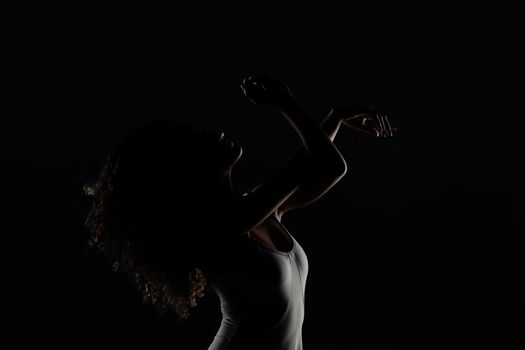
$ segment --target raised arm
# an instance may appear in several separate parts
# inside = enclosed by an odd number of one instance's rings
[[[280,221],[283,214],[289,210],[306,206],[315,201],[322,196],[342,178],[346,173],[347,166],[345,161],[344,171],[340,172],[327,173],[319,172],[306,172],[296,179],[300,181],[297,190],[280,205],[276,210],[276,215],[279,221]],[[304,169],[311,161],[310,157],[304,145],[302,143],[293,153],[285,166],[284,172],[290,172],[294,169]],[[321,123],[320,127],[330,140],[333,142],[339,130],[342,123],[342,117],[336,113],[335,115],[332,110]]]
[[[321,128],[333,142],[342,124],[358,131],[367,133],[377,137],[383,137],[392,136],[392,130],[386,116],[377,115],[376,111],[371,106],[353,106],[349,107],[337,107],[332,109],[321,123]],[[310,173],[304,178],[299,187],[276,211],[277,219],[281,220],[283,214],[290,210],[307,206],[318,200],[343,178],[346,173],[333,177],[319,176],[315,173]],[[294,153],[287,164],[287,167],[295,168],[304,166],[302,164],[309,161],[304,145],[300,145]]]
[[[260,185],[238,201],[233,209],[225,208],[221,216],[228,227],[236,232],[246,232],[258,226],[277,210],[300,186],[303,181],[309,176],[326,179],[338,178],[346,172],[346,162],[331,140],[315,121],[310,117],[291,95],[287,87],[279,81],[265,76],[246,78],[242,86],[247,97],[254,103],[266,105],[280,111],[294,129],[300,138],[304,147],[306,161],[298,163],[293,166],[285,166],[266,182]]]
[[[332,142],[333,142],[342,124],[360,132],[363,132],[378,137],[384,137],[393,136],[392,128],[386,116],[380,115],[370,106],[344,106],[331,109],[329,113],[321,123],[320,127]],[[318,200],[325,194],[336,184],[337,184],[346,173],[346,171],[338,176],[328,176],[315,172],[306,172],[299,185],[296,191],[289,197],[277,208],[276,213],[277,218],[280,222],[283,214],[292,209],[304,207]],[[286,168],[297,169],[303,169],[311,160],[304,146],[300,145],[287,163]]]

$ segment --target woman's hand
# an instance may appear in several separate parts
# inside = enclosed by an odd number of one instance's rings
[[[393,131],[397,130],[396,128],[392,128],[386,115],[379,115],[372,106],[354,106],[352,107],[336,107],[331,110],[329,114],[340,118],[343,124],[355,130],[362,132],[367,133],[376,137],[386,137],[393,136]]]
[[[255,104],[260,104],[272,107],[279,108],[294,100],[294,99],[288,87],[282,82],[267,75],[255,75],[244,78],[240,86],[247,98]]]

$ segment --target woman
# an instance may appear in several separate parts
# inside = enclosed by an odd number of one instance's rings
[[[319,127],[296,102],[286,85],[275,79],[263,75],[246,78],[241,85],[243,92],[252,102],[277,109],[290,123],[302,140],[302,144],[284,168],[268,181],[248,191],[238,191],[232,184],[231,171],[243,153],[242,147],[229,140],[222,131],[203,130],[190,124],[157,120],[130,136],[110,153],[98,180],[88,191],[94,196],[93,205],[86,222],[91,234],[90,244],[101,251],[113,262],[115,269],[123,270],[131,276],[146,300],[163,309],[174,309],[182,321],[188,319],[191,309],[210,287],[220,297],[223,319],[209,350],[235,349],[302,350],[301,330],[304,316],[304,301],[308,264],[304,250],[281,222],[283,214],[292,209],[306,206],[321,197],[346,174],[346,162],[332,142],[341,124],[380,137],[392,136],[392,130],[386,117],[377,115],[371,108],[334,108]]]

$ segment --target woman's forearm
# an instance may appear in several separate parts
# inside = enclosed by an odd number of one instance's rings
[[[298,104],[293,103],[279,109],[285,116],[293,126],[303,141],[293,154],[290,160],[291,166],[302,168],[308,162],[322,167],[328,171],[332,169],[337,173],[346,171],[346,163],[344,159],[333,142],[341,124],[341,118],[331,113],[318,125]]]
[[[337,115],[330,113],[329,113],[321,123],[321,128],[330,139],[333,142],[337,134],[342,123],[342,118]]]

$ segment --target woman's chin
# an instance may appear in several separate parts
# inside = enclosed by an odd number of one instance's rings
[[[243,150],[241,146],[239,146],[235,145],[233,149],[232,147],[232,156],[230,164],[230,169],[238,162],[241,157],[243,153]]]
[[[237,160],[241,157],[243,153],[243,149],[242,146],[238,145],[236,145],[234,146],[238,153]]]

